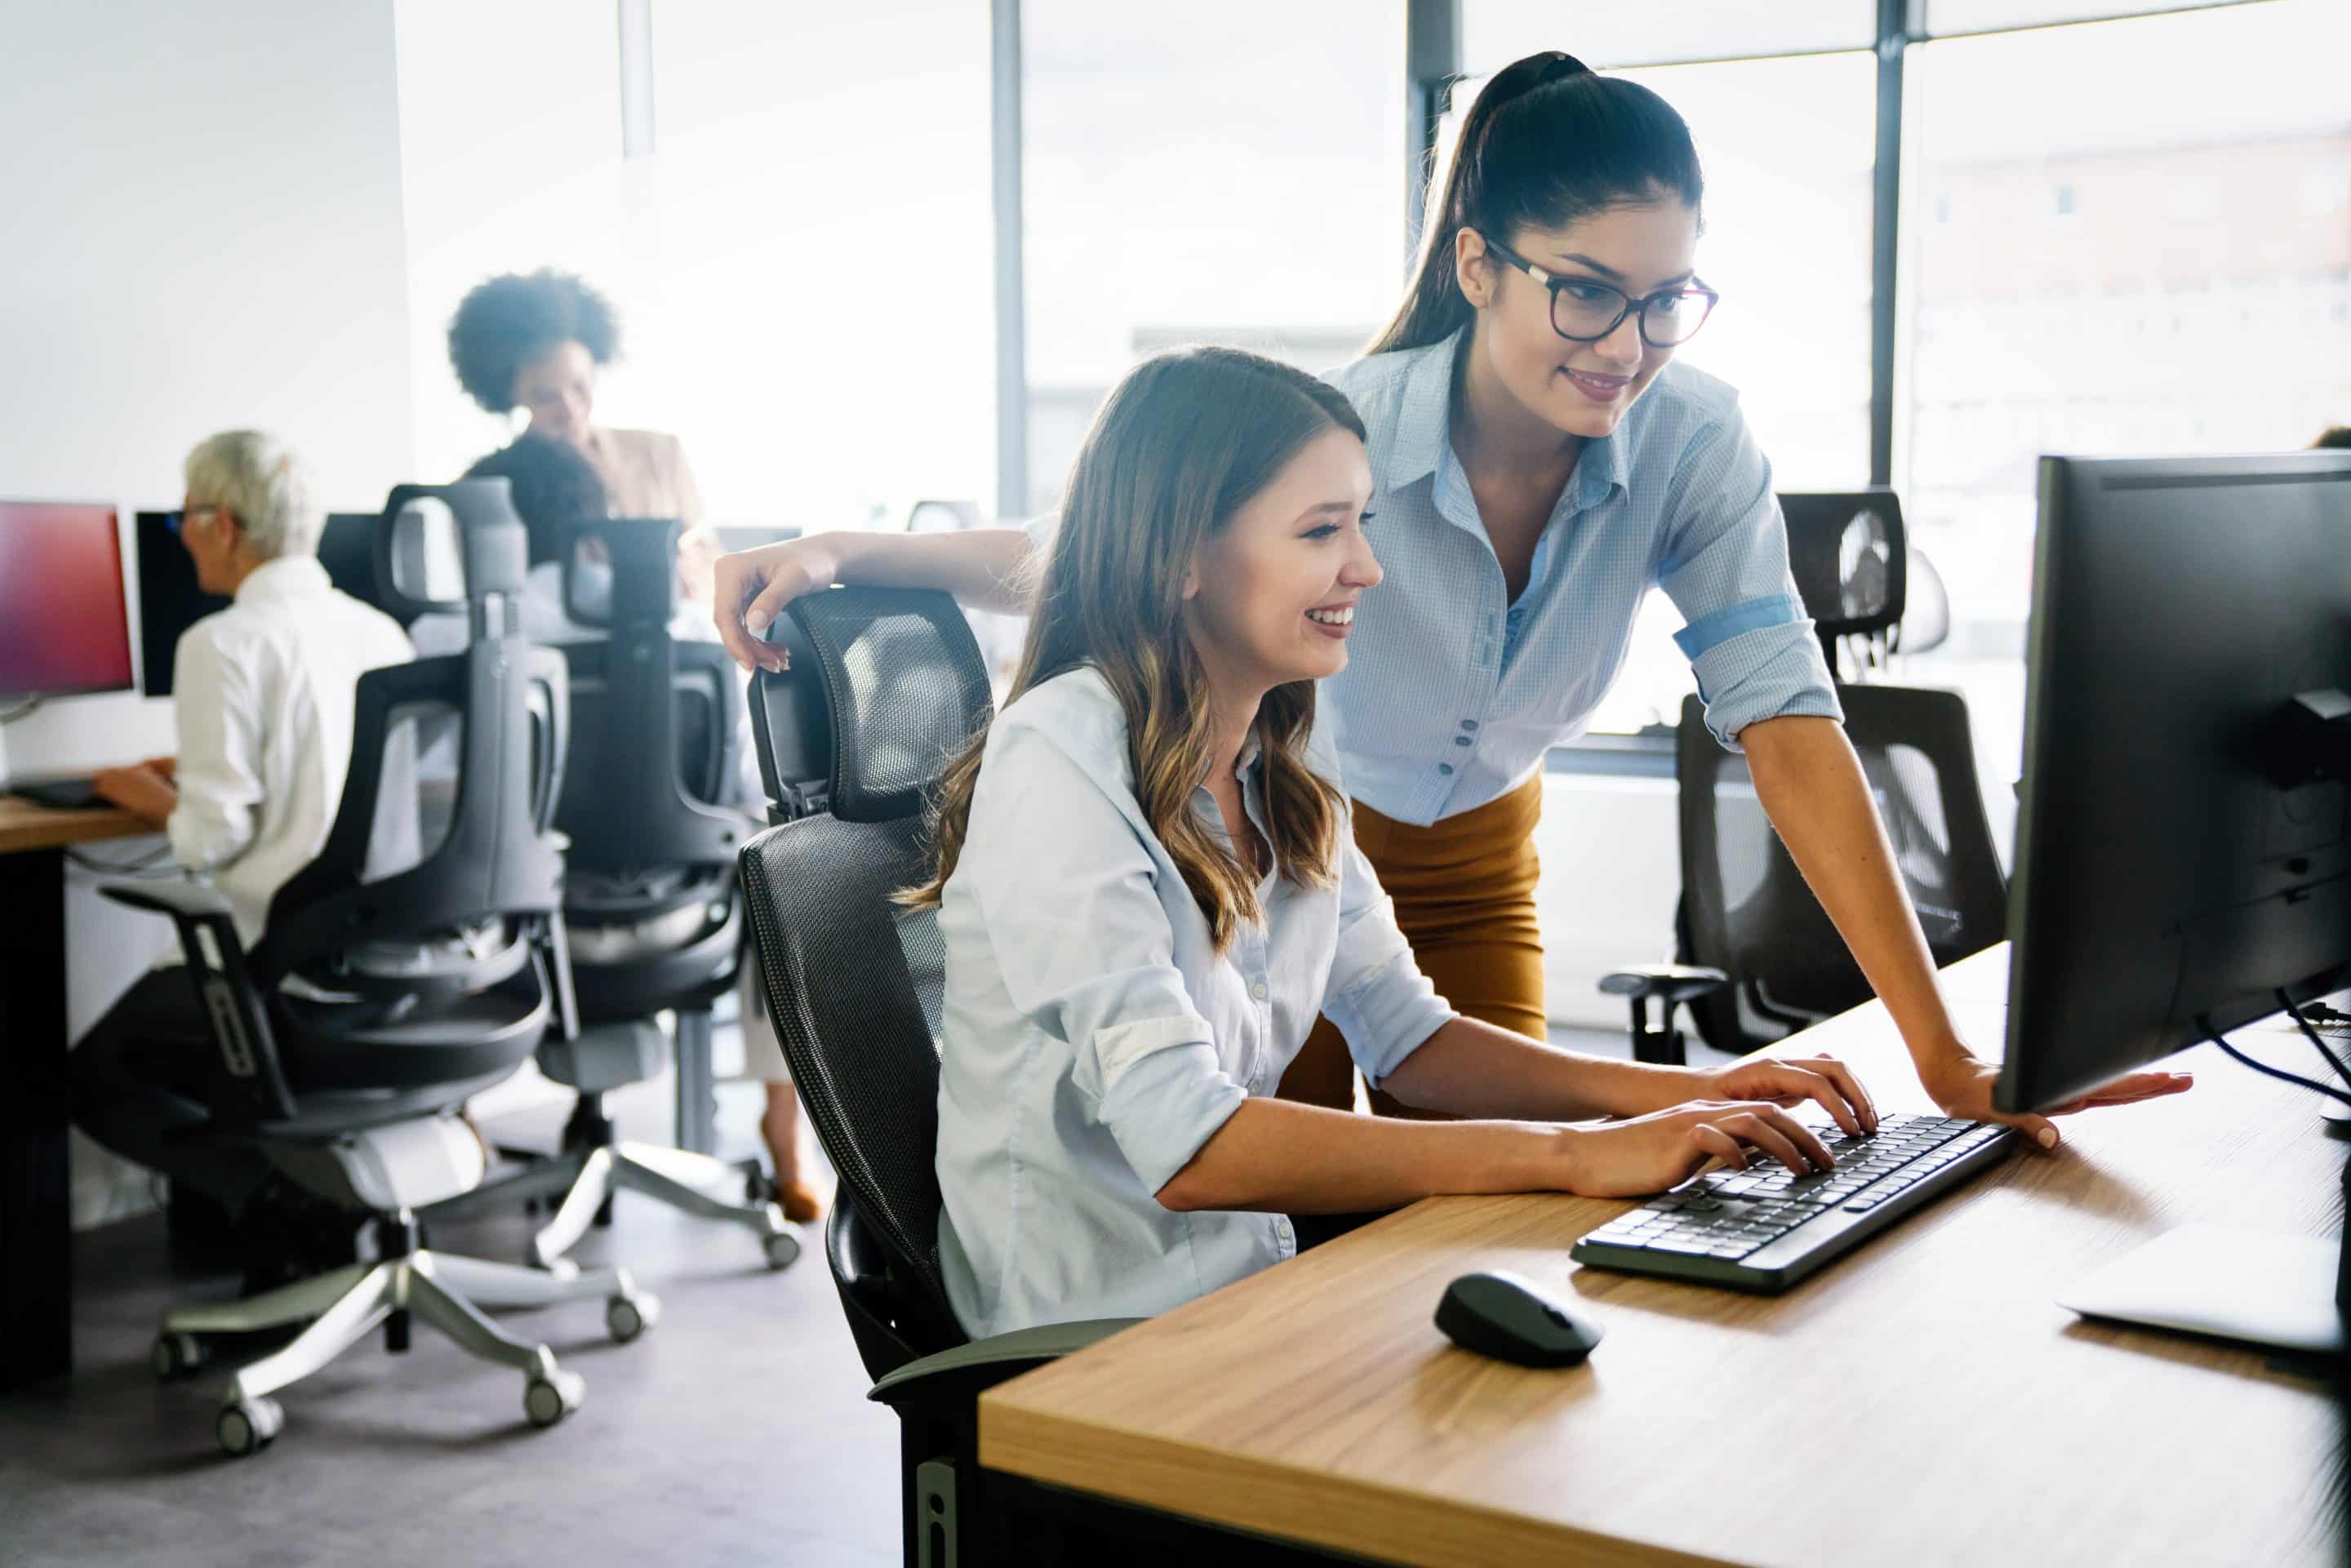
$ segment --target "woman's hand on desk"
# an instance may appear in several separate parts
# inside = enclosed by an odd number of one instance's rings
[[[2087,1109],[2125,1104],[2184,1092],[2193,1085],[2191,1074],[2156,1071],[2129,1073],[2103,1085],[2085,1096],[2050,1109],[2045,1114],[2000,1113],[1994,1108],[1993,1094],[2001,1071],[2000,1065],[1968,1055],[1952,1055],[1921,1064],[1920,1073],[1923,1085],[1945,1114],[2017,1127],[2044,1148],[2055,1148],[2061,1136],[2049,1116],[2073,1113]]]
[[[1712,1157],[1743,1169],[1756,1155],[1781,1161],[1800,1176],[1832,1168],[1834,1162],[1816,1134],[1775,1103],[1760,1100],[1745,1102],[1700,1102],[1592,1127],[1562,1130],[1569,1150],[1570,1167],[1561,1187],[1586,1197],[1634,1197],[1662,1192],[1680,1183]]]

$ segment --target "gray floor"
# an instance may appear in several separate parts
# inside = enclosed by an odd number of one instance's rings
[[[132,1220],[76,1238],[78,1372],[64,1385],[0,1397],[0,1568],[169,1563],[173,1568],[270,1568],[369,1563],[537,1565],[756,1563],[852,1568],[897,1563],[895,1420],[862,1397],[867,1385],[810,1228],[802,1259],[781,1276],[767,1273],[747,1235],[693,1221],[632,1194],[621,1194],[613,1228],[591,1233],[576,1256],[624,1264],[663,1297],[664,1321],[634,1345],[610,1344],[593,1301],[520,1315],[590,1386],[584,1408],[548,1432],[525,1423],[518,1376],[475,1361],[422,1327],[403,1357],[368,1344],[280,1395],[287,1427],[270,1449],[241,1462],[222,1458],[212,1434],[219,1364],[194,1383],[159,1386],[146,1363],[159,1314],[172,1301],[233,1294],[234,1279],[173,1273],[159,1217]],[[533,1222],[513,1210],[435,1229],[436,1248],[496,1259],[520,1259]],[[623,1133],[657,1140],[669,1130],[668,1086],[664,1079],[611,1097]],[[719,1151],[732,1159],[755,1152],[758,1089],[723,1086]],[[560,1110],[494,1125],[499,1139],[552,1145]],[[1555,1044],[1622,1056],[1624,1036],[1558,1029]]]
[[[747,1233],[695,1222],[633,1195],[621,1195],[612,1229],[591,1233],[576,1256],[623,1263],[663,1296],[664,1321],[636,1344],[611,1345],[593,1301],[507,1318],[534,1329],[590,1386],[583,1408],[547,1432],[524,1421],[518,1375],[473,1360],[420,1326],[405,1356],[369,1343],[280,1395],[287,1427],[272,1448],[246,1461],[222,1458],[212,1435],[218,1364],[195,1383],[158,1386],[145,1362],[159,1314],[172,1301],[233,1294],[234,1279],[172,1274],[160,1218],[140,1218],[76,1238],[77,1374],[66,1384],[0,1397],[0,1565],[160,1564],[194,1568],[357,1563],[876,1565],[897,1563],[895,1420],[862,1397],[867,1385],[823,1264],[820,1234],[810,1228],[799,1262],[769,1275]],[[518,1260],[531,1225],[518,1210],[435,1229],[440,1249]],[[722,1155],[752,1154],[759,1091],[730,1084],[721,1098]],[[613,1099],[623,1130],[658,1136],[668,1117],[665,1088],[646,1084]],[[560,1113],[496,1126],[495,1134],[551,1144]]]

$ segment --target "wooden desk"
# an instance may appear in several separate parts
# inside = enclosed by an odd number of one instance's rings
[[[70,1371],[70,1220],[67,1138],[71,1104],[65,1064],[68,1049],[64,920],[64,847],[72,843],[156,832],[155,826],[118,808],[59,810],[0,794],[0,1389],[15,1387]]]
[[[1776,1299],[1579,1269],[1568,1247],[1626,1205],[1561,1197],[1432,1199],[987,1394],[980,1402],[980,1456],[989,1470],[1377,1561],[1427,1564],[1979,1564],[1986,1563],[2288,1565],[2335,1561],[2323,1511],[2339,1434],[2325,1394],[2248,1349],[2083,1322],[2052,1301],[2066,1283],[2147,1238],[2195,1218],[2315,1235],[2335,1229],[2344,1150],[2321,1133],[2316,1097],[2256,1075],[2206,1047],[2190,1057],[2199,1086],[2168,1101],[2065,1119],[2068,1142],[2054,1156],[2024,1151]],[[1513,1268],[1584,1303],[1607,1336],[1583,1368],[1528,1372],[1455,1350],[1430,1322],[1445,1284],[1462,1271]],[[1800,1043],[1855,1063],[1883,1110],[1930,1110],[1883,1011],[1873,1005],[1810,1030]],[[1948,989],[1979,1052],[2001,1047],[2007,955],[2001,948],[1952,968]],[[2276,1061],[2308,1066],[2296,1041],[2249,1033]]]

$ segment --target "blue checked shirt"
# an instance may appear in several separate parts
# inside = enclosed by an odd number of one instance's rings
[[[1513,603],[1448,435],[1448,394],[1460,336],[1439,344],[1364,359],[1329,375],[1364,418],[1376,491],[1372,541],[1386,577],[1358,610],[1347,668],[1322,685],[1350,793],[1384,816],[1422,826],[1479,807],[1523,783],[1551,748],[1580,735],[1623,666],[1638,608],[1653,585],[1664,588],[1688,622],[1675,638],[1694,666],[1710,731],[1727,747],[1749,723],[1790,714],[1843,717],[1824,662],[1794,587],[1770,466],[1750,435],[1731,387],[1684,363],[1670,363],[1606,438],[1589,441],[1538,542],[1527,587]]]
[[[1090,667],[1054,677],[1007,706],[989,730],[959,863],[944,888],[938,923],[946,951],[935,1168],[943,1200],[939,1255],[951,1307],[975,1337],[1049,1322],[1159,1313],[1294,1255],[1297,1240],[1284,1214],[1167,1210],[1155,1197],[1249,1097],[1272,1094],[1320,1012],[1339,1025],[1356,1063],[1375,1085],[1454,1014],[1418,969],[1374,876],[1343,824],[1337,885],[1313,889],[1271,875],[1259,888],[1266,920],[1216,954],[1205,917],[1134,798],[1124,715],[1106,682]],[[1243,810],[1265,831],[1261,771],[1253,750],[1239,760]],[[1316,729],[1309,763],[1329,778],[1338,766],[1325,730]],[[1203,785],[1193,808],[1222,825]]]

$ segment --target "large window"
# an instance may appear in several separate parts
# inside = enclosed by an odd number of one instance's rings
[[[468,407],[449,372],[441,334],[462,293],[489,274],[550,265],[580,271],[611,296],[624,317],[624,357],[600,386],[598,420],[675,431],[684,441],[714,521],[726,526],[860,527],[902,523],[915,498],[986,500],[995,492],[987,8],[961,0],[889,0],[834,8],[720,0],[652,6],[653,141],[650,156],[623,157],[619,50],[613,8],[560,0],[511,0],[491,8],[404,3],[398,11],[419,456],[424,474],[448,476],[510,434],[507,425]]]
[[[1963,688],[1986,746],[1990,793],[2013,775],[2021,743],[2023,628],[2029,604],[2037,459],[2043,454],[2130,455],[2297,448],[2351,413],[2351,99],[2342,64],[2351,54],[2351,8],[2317,0],[2293,1],[1928,43],[1911,48],[1907,65],[1903,251],[1905,348],[1897,410],[1897,479],[1914,537],[1949,585],[1953,634],[1944,649],[1914,661],[1910,675]]]
[[[1240,344],[1320,371],[1352,360],[1395,307],[1403,290],[1405,99],[1403,0],[1202,0],[1178,8],[1102,5],[1092,0],[1025,0],[1023,108],[1029,472],[1032,509],[1049,507],[1060,492],[1095,405],[1129,366],[1155,350],[1193,340]]]

